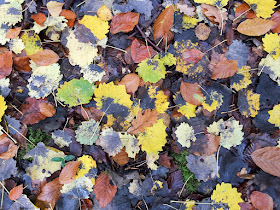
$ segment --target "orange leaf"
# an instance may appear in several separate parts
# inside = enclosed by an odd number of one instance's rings
[[[158,114],[156,110],[154,109],[152,112],[150,109],[146,109],[143,114],[143,116],[141,111],[138,112],[136,119],[133,120],[131,124],[132,124],[132,128],[131,126],[127,131],[129,133],[136,134],[141,132],[145,132],[145,128],[147,127],[151,127],[156,122],[158,118]]]
[[[243,13],[243,16],[244,14],[246,18],[250,19],[255,18],[257,17],[253,10],[249,8],[251,7],[246,3],[243,3],[237,7],[235,11],[235,18],[239,16]],[[248,11],[245,13],[243,12]]]
[[[0,79],[4,78],[9,75],[10,75],[10,74],[12,70],[12,62],[13,64],[12,56],[12,52],[10,51],[7,52],[2,54],[0,54]]]
[[[260,18],[255,18],[251,19],[248,19],[238,25],[240,26],[237,27],[237,31],[242,34],[250,36],[260,36],[268,32],[272,28],[275,23],[274,21]]]
[[[71,161],[73,162],[68,162],[62,170],[59,176],[59,180],[60,184],[67,184],[73,182],[75,179],[76,173],[81,163],[81,161]]]
[[[9,194],[9,199],[11,200],[15,200],[17,199],[22,195],[23,191],[23,186],[22,184],[18,186],[17,186],[12,189],[11,190]]]
[[[107,172],[102,172],[96,180],[96,183],[94,189],[95,196],[99,204],[102,208],[105,208],[113,199],[114,198],[117,191],[117,187],[115,185],[111,185],[110,182],[110,177]]]
[[[2,134],[0,137],[0,159],[5,159],[5,160],[9,159],[13,157],[17,154],[18,148],[11,139],[8,138],[6,134]]]
[[[138,88],[140,83],[140,79],[138,75],[134,73],[129,73],[131,74],[128,74],[124,76],[119,84],[120,85],[125,85],[127,93],[132,94],[130,93],[135,93]]]
[[[164,10],[157,18],[154,24],[153,28],[154,32],[153,31],[153,36],[155,40],[158,39],[162,38],[168,31],[172,28],[174,20],[174,13],[173,6],[170,6]]]
[[[153,49],[151,46],[141,45],[137,39],[134,39],[134,40],[131,45],[131,56],[132,58],[135,63],[139,63],[147,58],[149,58],[152,53]]]
[[[39,110],[41,113],[42,114],[46,116],[47,117],[52,117],[56,112],[56,110],[51,104],[47,103],[40,103],[39,106]]]
[[[280,33],[280,11],[276,11],[271,17],[270,20],[274,21],[275,23],[272,28],[272,32],[275,33]]]
[[[251,154],[251,156],[255,164],[259,167],[264,171],[272,175],[280,177],[280,163],[279,165],[280,159],[280,148],[276,147],[263,147],[265,148],[258,149]]]
[[[74,25],[75,19],[76,19],[76,15],[73,11],[69,10],[63,9],[61,13],[60,12],[60,16],[64,16],[68,21],[67,24],[71,29]]]
[[[41,26],[43,26],[43,25],[46,20],[46,15],[43,13],[37,13],[39,14],[32,15],[31,18],[32,19],[38,24]]]
[[[117,164],[122,165],[126,165],[124,164],[128,163],[129,159],[127,152],[125,151],[125,147],[123,147],[119,153],[114,156],[113,155],[113,159]]]
[[[253,191],[250,196],[250,199],[253,205],[256,209],[263,210],[273,210],[273,200],[271,196],[265,193],[264,193],[257,191]]]
[[[51,204],[51,205],[53,209],[55,205],[59,198],[61,194],[60,190],[61,190],[63,185],[59,183],[59,177],[58,177],[52,181],[48,183],[43,187],[42,191],[38,197],[36,198],[39,200],[46,202],[47,204]]]
[[[32,55],[29,56],[31,60],[35,63],[40,66],[47,66],[57,62],[59,59],[59,57],[54,51],[46,49],[42,49],[44,50],[41,50]]]
[[[185,101],[189,103],[197,106],[202,104],[204,100],[204,96],[202,92],[198,83],[189,83],[181,81],[180,91],[182,96]]]
[[[16,27],[18,28],[10,29],[9,29],[7,33],[5,38],[9,39],[13,39],[17,37],[21,31],[21,27]]]
[[[120,13],[114,16],[110,25],[110,31],[112,35],[113,35],[120,32],[124,32],[126,33],[132,31],[136,24],[137,26],[139,18],[139,13],[128,12],[126,13]]]
[[[189,49],[185,50],[182,54],[182,56],[183,60],[189,63],[195,63],[199,62],[203,57],[204,55],[205,54],[200,51],[201,50],[194,49]]]
[[[233,76],[236,72],[238,68],[238,62],[235,60],[222,60],[216,65],[215,66],[212,73],[212,78],[210,79],[214,79],[214,80],[226,78]]]

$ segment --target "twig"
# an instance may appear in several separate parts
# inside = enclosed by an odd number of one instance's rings
[[[249,9],[245,11],[235,18],[233,21],[234,22],[240,17],[252,9],[250,7]]]
[[[141,34],[143,38],[149,42],[156,50],[161,52],[162,50],[153,43],[144,33],[139,26],[140,25],[136,25],[137,28]]]
[[[34,0],[32,0],[27,6],[26,8],[22,10],[22,14],[24,12],[30,7]]]
[[[192,173],[192,176],[191,174],[185,182],[179,194],[179,197],[181,197],[181,195],[183,191],[183,190],[185,187],[190,178],[194,175]]]
[[[219,171],[219,163],[218,165],[219,154],[221,146],[222,145],[220,145],[217,152],[217,159],[216,164],[217,162],[216,166],[217,172],[217,177],[220,178]]]

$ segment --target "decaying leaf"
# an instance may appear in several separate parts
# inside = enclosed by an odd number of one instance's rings
[[[264,193],[257,191],[253,191],[250,196],[250,199],[253,205],[256,209],[263,210],[273,210],[273,200],[271,196],[265,193]]]
[[[119,136],[122,143],[122,146],[125,147],[125,150],[129,158],[135,158],[136,154],[140,151],[140,147],[138,145],[138,141],[136,137],[132,135],[126,133],[126,132],[124,133],[119,133]]]
[[[280,84],[280,71],[279,66],[280,62],[280,58],[279,57],[276,61],[270,54],[268,55],[260,61],[259,66],[259,67],[261,70],[263,72],[269,75],[270,78],[274,81],[278,83],[279,86]]]
[[[183,122],[177,127],[175,133],[177,142],[179,142],[180,143],[182,147],[187,147],[188,149],[191,145],[191,141],[196,141],[196,139],[194,131],[192,127],[187,123]]]
[[[218,8],[214,6],[206,4],[202,4],[201,6],[205,11],[204,13],[211,21],[211,17],[215,17],[213,19],[214,23],[216,23],[218,24],[218,28],[223,30],[224,32],[225,28],[226,20],[228,19],[227,14],[227,10],[224,8]],[[215,1],[218,2],[222,2],[220,1]]]
[[[204,100],[204,96],[202,92],[198,83],[189,83],[181,81],[180,91],[183,98],[186,102],[197,106],[202,104]]]
[[[227,5],[228,1],[229,0],[193,0],[197,3],[208,4],[213,5],[219,8],[221,8]]]
[[[7,33],[5,38],[9,39],[13,39],[17,37],[21,31],[21,27],[17,27],[13,29],[9,29]]]
[[[224,60],[222,61],[221,61],[217,64],[216,64],[212,73],[212,78],[210,78],[216,80],[218,79],[227,78],[232,76],[237,72],[238,66],[238,62],[235,60]]]
[[[224,96],[220,93],[216,92],[218,91],[210,90],[208,94],[205,95],[205,99],[203,103],[202,104],[203,108],[210,112],[215,111],[213,110],[217,110],[222,106],[223,102],[223,98]]]
[[[98,139],[100,131],[100,126],[98,121],[97,123],[94,119],[90,119],[92,120],[82,122],[82,123],[75,132],[76,134],[76,140],[82,144],[85,145],[91,145]]]
[[[128,12],[126,13],[120,13],[114,16],[110,25],[110,31],[112,35],[113,35],[120,32],[125,32],[125,33],[129,32],[133,30],[134,26],[138,24],[139,16],[140,14],[138,13]]]
[[[203,41],[207,40],[210,34],[211,30],[205,23],[199,23],[195,29],[195,32],[196,36],[198,39]]]
[[[268,121],[269,123],[273,124],[278,127],[280,127],[280,117],[279,119],[280,111],[280,104],[276,105],[274,105],[273,109],[269,111],[268,112],[269,116],[270,114]]]
[[[177,4],[176,7],[181,11],[179,12],[183,13],[188,16],[193,16],[197,13],[194,12],[195,8],[193,7],[188,6],[190,5],[184,4]]]
[[[22,40],[23,39],[16,38],[11,40],[10,39],[9,45],[9,49],[14,52],[14,53],[19,54],[24,50],[25,46]]]
[[[83,73],[83,75],[84,79],[88,80],[91,83],[93,83],[97,81],[101,81],[103,77],[106,73],[99,65],[91,64],[90,65],[85,67],[81,68],[81,73]]]
[[[73,182],[75,180],[76,174],[80,164],[81,164],[81,161],[70,161],[72,162],[68,162],[62,170],[59,176],[59,183],[62,184],[67,184]]]
[[[18,148],[10,138],[8,138],[6,134],[2,134],[1,136],[0,134],[0,159],[8,160],[8,159],[12,158],[17,154]]]
[[[275,9],[276,1],[272,0],[268,0],[264,1],[260,0],[244,0],[256,14],[259,17],[265,18],[269,18],[274,11],[273,12],[274,7]]]
[[[275,23],[273,21],[260,18],[255,18],[251,19],[248,19],[238,25],[237,30],[239,33],[250,36],[260,36],[265,34],[272,28]]]
[[[52,138],[54,141],[54,143],[60,147],[62,147],[69,146],[72,141],[72,136],[67,133],[66,131],[62,130],[57,130],[52,133]]]
[[[172,6],[170,6],[164,10],[157,18],[154,24],[153,29],[153,35],[154,39],[159,39],[161,38],[172,28],[174,20],[174,10]]]
[[[178,105],[178,109],[177,111],[182,114],[189,119],[192,117],[195,117],[196,115],[195,113],[197,106],[186,102],[183,98],[181,94],[180,93],[176,93],[178,94],[174,95],[174,102]]]
[[[253,91],[251,90],[246,90],[244,91],[239,91],[238,98],[238,106],[241,113],[243,115],[247,117],[254,117],[258,114],[258,110],[260,110],[260,94],[253,93]]]
[[[64,8],[60,14],[60,16],[64,16],[67,21],[68,21],[67,24],[71,29],[74,25],[76,17],[76,15],[73,11],[69,10],[66,10]]]
[[[35,22],[33,27],[32,29],[38,34],[43,30],[49,27],[54,27],[57,29],[55,30],[61,31],[65,28],[67,27],[67,21],[64,16],[52,17],[54,16],[49,16],[43,24],[43,26],[40,25]]]
[[[39,51],[43,49],[42,46],[40,38],[37,34],[33,33],[34,34],[26,32],[21,36],[22,41],[23,41],[25,46],[25,50],[27,55],[28,56],[32,55]]]
[[[77,172],[77,176],[76,177],[77,179],[86,176],[92,178],[94,178],[96,174],[97,170],[96,171],[97,166],[96,162],[91,156],[87,155],[83,155],[83,156],[78,158],[78,161],[82,161],[81,162],[80,166]]]
[[[244,88],[245,88],[252,83],[250,71],[250,67],[248,66],[243,66],[243,67],[238,69],[236,73],[230,78],[230,87],[236,89],[234,90],[239,91]]]
[[[188,63],[196,63],[202,59],[204,55],[205,54],[200,51],[201,50],[195,49],[189,49],[185,50],[182,54],[183,60],[187,62]]]
[[[128,154],[126,151],[126,148],[123,147],[119,153],[114,156],[113,155],[113,159],[117,164],[121,165],[124,165],[128,163],[129,159]]]
[[[153,49],[151,46],[147,46],[143,44],[141,45],[139,41],[137,39],[133,40],[133,41],[131,45],[131,56],[133,60],[135,63],[139,63],[144,60],[150,57],[152,53]]]

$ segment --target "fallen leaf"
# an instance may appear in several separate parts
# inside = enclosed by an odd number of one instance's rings
[[[179,12],[183,13],[188,16],[193,16],[197,13],[194,12],[195,8],[193,7],[191,7],[186,4],[177,4],[176,7],[181,11]]]
[[[266,18],[266,19],[271,17],[271,15],[274,11],[272,10],[277,6],[275,6],[277,2],[274,0],[265,0],[267,1],[259,0],[244,0],[256,14],[258,18],[259,17]]]
[[[195,28],[195,32],[196,36],[198,39],[203,41],[207,40],[210,34],[211,30],[205,23],[199,23],[197,27]]]
[[[73,27],[75,22],[76,16],[76,15],[73,11],[69,10],[63,9],[61,13],[60,12],[60,16],[63,16],[68,20],[67,25],[71,28]]]
[[[257,17],[254,11],[250,9],[250,7],[247,3],[243,3],[237,7],[235,11],[235,18],[239,16],[240,16],[240,19],[243,15],[248,19],[256,18]]]
[[[114,156],[113,155],[113,159],[117,164],[121,165],[124,165],[128,163],[129,159],[128,155],[125,148],[123,147],[119,153]]]
[[[182,59],[187,62],[190,63],[195,63],[199,62],[203,57],[204,55],[205,54],[200,51],[201,50],[196,49],[189,49],[185,50],[182,54]]]
[[[62,184],[68,184],[74,181],[76,176],[77,171],[81,163],[81,161],[70,161],[72,162],[68,162],[62,170],[59,176],[59,183]]]
[[[127,131],[129,133],[136,134],[140,133],[145,132],[145,128],[147,127],[151,127],[154,123],[156,123],[158,118],[158,114],[156,110],[151,111],[150,109],[146,109],[143,114],[143,116],[141,111],[138,112],[136,119],[133,120],[131,124],[132,124],[132,128],[131,126]]]
[[[280,36],[278,34],[270,33],[265,35],[264,38],[262,38],[264,50],[268,53],[276,60],[277,60],[280,55],[280,46],[279,42],[280,40]]]
[[[2,54],[0,54],[0,79],[2,79],[9,75],[10,75],[10,74],[12,70],[12,66],[13,62],[12,57],[12,53],[13,52],[9,51],[7,52],[6,52]]]
[[[113,35],[120,32],[124,32],[126,33],[132,31],[135,26],[136,25],[138,24],[139,16],[140,14],[138,13],[128,12],[126,13],[120,13],[114,16],[110,25],[110,31],[112,35]]]
[[[206,16],[213,22],[217,24],[219,29],[223,29],[224,32],[225,28],[226,20],[228,19],[227,14],[228,14],[226,9],[222,8],[220,8],[220,9],[214,6],[206,4],[202,4],[201,6],[203,10],[202,10],[205,16]]]
[[[18,148],[10,138],[8,138],[6,134],[2,134],[0,137],[0,159],[8,160],[8,159],[12,158],[17,154]]]
[[[113,16],[110,9],[105,5],[102,6],[98,9],[97,14],[99,17],[105,21],[110,21],[113,17]]]
[[[124,76],[119,84],[120,85],[125,85],[126,89],[126,92],[130,94],[134,93],[136,92],[138,88],[140,83],[140,79],[138,75],[134,73],[129,73],[131,74],[128,74]]]
[[[5,38],[9,39],[13,39],[17,37],[18,37],[18,36],[21,31],[21,27],[17,27],[13,29],[9,29],[5,37]]]
[[[198,83],[191,83],[183,82],[182,80],[180,87],[180,92],[184,100],[189,103],[194,105],[198,106],[202,104],[204,100],[204,96],[202,92]]]
[[[277,11],[271,16],[270,20],[274,21],[275,23],[272,28],[273,29],[271,29],[273,33],[280,33],[280,12],[279,10]]]
[[[11,190],[9,193],[9,199],[12,200],[16,200],[22,195],[23,191],[23,186],[22,184],[17,186],[12,189]]]
[[[276,147],[263,147],[265,148],[258,149],[251,154],[251,156],[255,164],[259,167],[264,171],[272,175],[280,177],[280,167],[279,163],[280,159],[280,148]]]
[[[52,181],[48,183],[43,187],[42,191],[38,197],[36,198],[39,200],[46,202],[47,204],[51,204],[51,207],[54,208],[56,203],[58,200],[61,194],[60,190],[61,190],[63,185],[59,183],[59,177],[58,177]]]
[[[13,68],[18,71],[21,72],[28,72],[32,70],[32,68],[30,66],[30,58],[26,56],[22,57],[14,57],[13,60]]]
[[[158,39],[162,38],[172,27],[174,22],[174,13],[173,6],[170,6],[164,10],[157,18],[154,24],[153,29],[153,36],[155,40]]]
[[[165,166],[166,168],[170,169],[171,165],[170,159],[171,160],[173,159],[167,155],[169,154],[167,152],[163,154],[158,155],[160,156],[159,161],[159,165]]]
[[[253,191],[250,196],[250,199],[254,207],[259,210],[273,210],[273,200],[271,196],[265,193],[264,193],[257,191]]]
[[[275,23],[274,21],[260,18],[254,18],[252,19],[248,19],[238,25],[237,30],[239,33],[250,36],[260,36],[265,34],[270,30],[271,30]]]
[[[153,51],[153,48],[150,46],[148,46],[140,44],[138,40],[136,39],[135,38],[131,45],[131,56],[133,60],[135,63],[139,63],[144,60],[150,57]]]
[[[221,79],[231,77],[237,72],[238,66],[238,62],[235,60],[222,60],[224,61],[220,61],[217,65],[216,64],[213,70],[211,79],[218,80],[216,79]]]
[[[52,117],[55,113],[56,111],[55,109],[51,104],[47,103],[40,103],[39,106],[39,111],[44,115],[48,117]]]
[[[43,27],[45,25],[43,25],[46,20],[47,19],[45,14],[43,13],[39,13],[32,15],[31,18],[32,19],[38,24]]]
[[[1,94],[0,97],[0,123],[4,114],[5,114],[5,109],[6,111],[7,107],[5,99]]]
[[[52,15],[50,16],[57,17],[58,17],[61,12],[62,12],[62,8],[64,4],[64,3],[59,2],[55,1],[49,1],[46,5],[50,14]]]
[[[39,66],[48,66],[55,63],[59,60],[59,56],[53,51],[48,49],[44,49],[34,53],[36,54],[29,55],[29,58],[35,63]]]
[[[110,182],[110,175],[107,173],[109,172],[102,172],[96,180],[96,185],[95,183],[94,190],[95,196],[99,204],[102,208],[105,208],[113,199],[114,198],[117,191],[117,187],[115,185],[111,185]]]

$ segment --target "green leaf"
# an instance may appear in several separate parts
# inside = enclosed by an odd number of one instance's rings
[[[55,157],[51,159],[51,161],[56,162],[60,162],[64,161],[64,159],[60,157]]]
[[[92,145],[98,139],[100,131],[100,127],[98,122],[97,122],[93,119],[89,120],[91,121],[86,121],[82,122],[82,123],[78,128],[75,133],[76,133],[76,140],[80,143],[84,145]]]
[[[72,155],[68,155],[64,157],[65,162],[66,161],[70,161],[74,159],[76,157]]]

